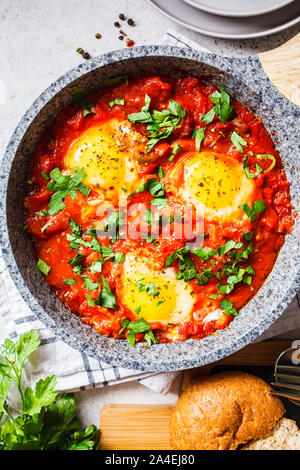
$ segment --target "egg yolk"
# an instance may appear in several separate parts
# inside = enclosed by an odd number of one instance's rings
[[[156,272],[147,268],[144,260],[129,254],[126,258],[124,266],[122,292],[119,294],[122,301],[133,313],[135,312],[137,318],[143,318],[150,324],[153,322],[160,322],[164,324],[175,324],[187,319],[190,315],[194,303],[193,292],[190,285],[181,280],[176,280],[176,272],[171,268],[167,268],[161,272]]]
[[[136,167],[132,152],[132,147],[130,144],[137,139],[136,132],[131,128],[130,123],[121,122],[116,120],[111,120],[100,125],[89,128],[76,140],[72,143],[65,158],[65,164],[68,169],[72,169],[76,167],[84,168],[85,173],[87,175],[83,182],[97,191],[104,193],[106,199],[114,200],[118,198],[121,190],[131,191],[134,185],[134,180],[138,181]]]
[[[202,215],[208,219],[220,218],[225,219],[235,213],[243,217],[240,205],[251,201],[254,188],[253,182],[246,177],[242,164],[232,157],[211,152],[193,152],[189,154],[174,168],[173,172],[179,174],[181,169],[181,181],[178,187],[177,191],[181,199],[196,206],[201,211]]]

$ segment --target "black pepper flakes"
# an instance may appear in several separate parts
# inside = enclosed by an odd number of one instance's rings
[[[135,24],[133,19],[131,18],[130,17],[127,21],[128,25],[133,26]]]

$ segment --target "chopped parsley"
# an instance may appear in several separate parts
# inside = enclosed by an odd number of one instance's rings
[[[266,205],[264,201],[263,201],[258,200],[254,201],[252,209],[248,204],[244,204],[239,207],[246,213],[246,214],[250,219],[251,223],[253,223],[256,219],[256,215],[262,212],[266,209]]]
[[[211,122],[214,116],[212,116],[212,111],[213,111],[224,124],[229,120],[237,116],[237,113],[234,107],[230,105],[230,96],[221,86],[221,93],[218,91],[214,92],[213,94],[208,97],[213,102],[214,106],[212,110],[204,116],[206,116],[206,121]]]
[[[231,141],[233,144],[237,149],[240,153],[243,153],[243,147],[241,146],[245,146],[247,145],[247,141],[244,140],[238,133],[234,131],[231,135]]]
[[[68,285],[75,285],[76,283],[76,279],[71,279],[65,278],[67,279],[63,279],[63,283],[67,284]]]
[[[206,269],[201,273],[197,274],[197,283],[201,285],[206,285],[211,278],[213,277],[213,273],[212,273],[211,269]]]
[[[49,215],[54,215],[65,208],[65,204],[63,202],[64,198],[69,195],[74,199],[75,199],[77,195],[76,191],[80,192],[87,197],[90,193],[91,189],[81,182],[87,176],[84,172],[77,167],[75,167],[73,171],[71,176],[67,175],[63,175],[58,168],[53,169],[50,173],[51,181],[47,185],[47,190],[54,192],[51,196],[48,211]]]
[[[89,306],[93,307],[97,305],[103,307],[112,309],[117,308],[116,300],[114,294],[111,292],[108,281],[102,276],[101,280],[102,284],[102,290],[100,290],[100,286],[98,283],[94,283],[88,278],[83,278],[84,283],[88,290],[94,290],[99,287],[99,293],[98,298],[95,302],[87,293],[86,296]]]
[[[200,129],[194,129],[193,134],[192,132],[192,137],[195,138],[195,145],[198,152],[200,149],[201,143],[204,139],[204,135],[205,131],[206,128],[202,128]]]
[[[173,100],[169,100],[168,108],[161,111],[153,110],[149,113],[149,108],[151,100],[147,93],[145,96],[145,104],[139,113],[132,113],[127,116],[128,120],[135,123],[138,122],[148,124],[147,129],[149,133],[146,152],[149,153],[156,144],[161,140],[168,138],[175,128],[179,127],[180,121],[186,116],[186,112],[179,103]]]
[[[48,275],[50,271],[51,268],[46,262],[39,258],[37,263],[36,265],[38,270],[44,274],[44,275]]]
[[[95,289],[99,288],[99,283],[97,283],[93,282],[90,278],[86,276],[82,276],[82,278],[84,285],[87,289],[91,291],[91,290],[95,290]]]
[[[229,300],[223,299],[219,304],[219,306],[223,309],[223,313],[226,315],[238,316],[238,313],[233,304],[234,303],[227,301]]]
[[[112,107],[115,105],[124,105],[125,103],[124,99],[116,99],[114,100],[109,102],[109,106]]]
[[[149,324],[142,318],[137,319],[133,321],[128,320],[130,319],[123,318],[121,321],[121,328],[118,334],[121,334],[125,329],[129,330],[126,336],[129,343],[129,346],[134,347],[135,345],[135,338],[136,334],[140,333],[144,333],[144,338],[149,345],[159,343],[153,332]]]
[[[157,172],[159,178],[163,178],[164,177],[164,173],[162,168],[160,165]]]
[[[154,282],[149,282],[145,284],[143,284],[144,278],[141,279],[136,282],[136,284],[139,288],[139,292],[141,292],[145,291],[149,296],[153,296],[154,297],[158,295],[159,295],[159,291],[155,289],[159,288],[158,287],[158,284]]]
[[[53,225],[53,224],[51,220],[50,220],[41,228],[41,232],[44,232],[49,226]]]

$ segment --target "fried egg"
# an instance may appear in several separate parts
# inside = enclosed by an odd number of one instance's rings
[[[242,163],[229,156],[207,151],[201,152],[191,152],[172,169],[168,176],[175,183],[171,184],[171,189],[181,201],[192,204],[196,207],[202,217],[208,220],[231,221],[235,218],[239,220],[243,219],[245,215],[239,206],[243,204],[252,204],[254,189],[254,184],[252,180],[247,178],[243,168]]]
[[[140,182],[138,177],[136,161],[134,157],[134,150],[144,145],[144,138],[139,133],[135,131],[130,123],[114,119],[107,122],[89,128],[76,140],[71,145],[68,152],[65,157],[64,162],[66,167],[71,170],[77,167],[83,168],[87,176],[83,181],[86,185],[102,194],[106,198],[116,203],[122,190],[132,192]]]
[[[123,267],[122,286],[121,290],[118,294],[123,304],[127,306],[139,318],[144,318],[149,324],[159,322],[165,325],[176,324],[190,318],[195,300],[193,291],[190,285],[181,280],[177,280],[175,270],[171,268],[167,268],[159,272],[154,271],[148,268],[145,259],[136,257],[132,254],[127,254]]]

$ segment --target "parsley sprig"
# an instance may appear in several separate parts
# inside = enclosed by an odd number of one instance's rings
[[[246,213],[246,215],[250,218],[250,222],[253,223],[256,219],[257,218],[256,215],[266,210],[266,205],[264,201],[263,201],[258,200],[254,201],[253,205],[251,208],[248,204],[244,204],[239,207]]]
[[[140,333],[144,333],[144,338],[149,345],[159,343],[156,337],[151,329],[150,325],[142,318],[136,319],[138,320],[130,321],[129,319],[123,318],[121,321],[121,328],[118,334],[121,334],[125,329],[129,330],[126,336],[130,346],[133,347],[135,346],[135,338],[136,334]]]
[[[168,109],[160,111],[155,110],[149,111],[151,100],[147,93],[145,96],[145,103],[140,112],[138,113],[132,113],[127,116],[128,120],[134,123],[139,122],[148,124],[147,129],[149,133],[146,152],[149,153],[156,144],[161,140],[168,138],[177,126],[179,126],[180,122],[185,116],[186,112],[179,103],[173,100],[169,100]]]
[[[5,450],[92,450],[98,448],[99,438],[99,432],[95,426],[91,425],[82,432],[79,431],[80,424],[76,416],[75,398],[73,394],[62,395],[58,400],[55,389],[56,379],[54,375],[38,381],[33,389],[28,386],[24,389],[22,385],[22,375],[25,362],[32,353],[37,350],[40,344],[39,334],[37,330],[32,330],[21,335],[16,342],[6,339],[0,349],[0,419],[6,414],[6,420],[2,421],[0,432],[0,449]],[[12,411],[14,405],[9,402],[9,391],[13,382],[15,383],[20,396],[21,406]]]
[[[50,172],[51,181],[47,185],[47,190],[54,192],[51,196],[48,211],[48,215],[54,215],[65,208],[65,204],[63,202],[64,198],[69,195],[73,199],[75,199],[78,191],[87,197],[90,193],[90,188],[81,182],[86,176],[82,169],[75,167],[71,175],[71,176],[62,174],[58,167],[54,169]]]
[[[99,283],[93,281],[85,275],[83,281],[86,288],[91,291],[99,288],[99,292],[97,300],[94,301],[89,295],[90,294],[85,294],[88,302],[88,305],[92,307],[99,306],[105,307],[111,309],[117,308],[116,299],[110,288],[108,281],[102,276],[101,280],[102,284],[102,290]]]

